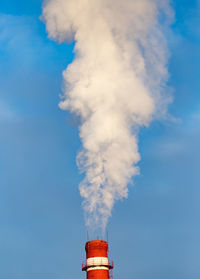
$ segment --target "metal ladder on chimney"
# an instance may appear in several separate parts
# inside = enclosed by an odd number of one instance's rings
[[[113,272],[112,268],[109,272],[109,278],[112,279],[113,279]]]

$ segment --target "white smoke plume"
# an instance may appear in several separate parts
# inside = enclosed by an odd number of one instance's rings
[[[86,225],[90,227],[101,227],[104,231],[115,201],[128,196],[128,184],[131,183],[131,178],[139,173],[137,164],[140,159],[138,151],[138,132],[140,127],[149,125],[151,121],[165,112],[170,99],[166,93],[168,51],[164,34],[167,30],[172,14],[168,0],[45,0],[43,7],[43,16],[50,37],[60,42],[70,42],[75,41],[75,59],[63,73],[64,81],[64,99],[60,104],[60,108],[71,111],[80,117],[81,121],[80,130],[80,136],[83,147],[77,158],[78,164],[86,175],[80,186],[80,190],[86,217]]]

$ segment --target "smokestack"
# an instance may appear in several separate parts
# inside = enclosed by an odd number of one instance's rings
[[[100,240],[95,240],[91,241],[88,241],[85,246],[86,256],[86,262],[82,264],[82,270],[87,272],[87,279],[111,279],[112,277],[113,262],[111,263],[108,258],[108,244],[106,241]]]

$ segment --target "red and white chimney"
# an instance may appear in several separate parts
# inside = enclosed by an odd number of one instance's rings
[[[82,265],[82,270],[87,272],[87,279],[107,279],[112,278],[112,274],[111,272],[113,268],[113,263],[110,263],[108,257],[108,244],[106,241],[100,240],[95,240],[91,241],[88,241],[85,246],[86,256],[86,263]]]

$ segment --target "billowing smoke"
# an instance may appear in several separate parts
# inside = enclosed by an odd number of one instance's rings
[[[83,147],[77,158],[80,169],[86,173],[85,178],[80,185],[80,192],[82,197],[87,226],[105,228],[112,210],[115,201],[128,197],[128,184],[131,183],[131,178],[140,173],[137,164],[140,159],[138,151],[138,132],[140,127],[149,125],[152,120],[165,114],[167,105],[171,101],[166,92],[166,83],[168,76],[167,66],[168,54],[164,34],[167,30],[172,15],[168,0],[46,0],[43,6],[43,19],[46,23],[48,33],[50,37],[60,42],[70,42],[75,41],[75,59],[63,73],[64,81],[64,98],[60,104],[60,108],[71,111],[81,118],[80,135]]]

